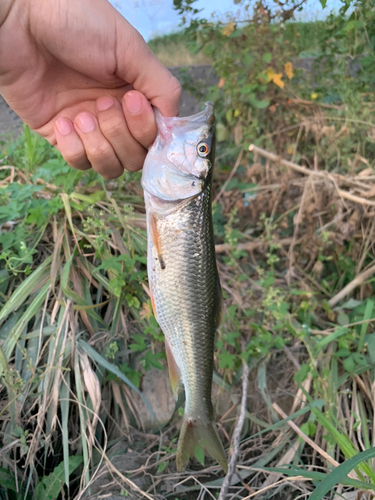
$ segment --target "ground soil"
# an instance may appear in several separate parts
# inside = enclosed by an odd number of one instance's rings
[[[11,110],[0,94],[0,139],[5,140],[18,135],[22,129],[22,122],[20,118]]]

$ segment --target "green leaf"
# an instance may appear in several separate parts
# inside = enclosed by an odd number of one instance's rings
[[[163,461],[161,464],[160,463],[157,469],[157,473],[159,473],[163,472],[166,468],[168,466],[169,462],[167,459],[164,463]]]
[[[235,355],[230,353],[226,351],[224,351],[218,355],[219,361],[219,367],[220,369],[224,369],[229,368],[233,370],[236,357]]]
[[[305,380],[310,370],[310,366],[307,364],[302,364],[298,372],[295,374],[294,379],[296,382],[300,384],[301,383]]]
[[[63,486],[65,473],[64,468],[64,462],[61,462],[54,470],[52,473],[42,479],[37,486],[34,493],[35,497],[39,500],[56,500],[59,495],[61,491]],[[69,475],[77,469],[82,462],[82,456],[77,455],[69,457]]]
[[[362,28],[364,25],[362,21],[360,20],[352,20],[350,21],[349,21],[345,28],[342,31],[346,33],[352,31],[357,28]]]
[[[336,468],[329,474],[325,478],[321,483],[315,490],[309,498],[311,500],[321,500],[324,498],[325,494],[332,490],[335,485],[341,483],[352,470],[366,460],[370,459],[375,457],[375,447],[374,447],[360,453],[347,460]]]
[[[200,444],[197,444],[194,450],[194,457],[200,462],[203,467],[204,465],[205,455],[204,450]]]
[[[141,351],[145,350],[146,346],[144,337],[141,335],[137,334],[133,336],[133,338],[135,341],[135,343],[129,345],[130,349],[131,349],[134,351]]]
[[[259,109],[264,109],[268,107],[270,103],[270,100],[268,99],[264,100],[258,99],[253,95],[251,95],[249,99],[250,102],[254,108]]]
[[[371,333],[373,334],[368,335],[367,340],[368,350],[369,356],[371,360],[372,363],[375,364],[375,333]]]
[[[340,325],[346,325],[350,323],[349,317],[344,311],[340,311],[337,318],[337,323]]]
[[[352,354],[350,356],[346,358],[343,364],[345,370],[351,373],[354,371],[355,367],[355,362]]]
[[[325,6],[326,8],[327,0],[320,0],[321,5],[324,10]]]
[[[368,322],[372,317],[372,313],[374,306],[374,301],[370,299],[367,300],[363,319],[364,322],[361,326],[360,339],[358,345],[358,353],[362,348],[364,344],[365,336],[366,335],[369,323]]]
[[[17,486],[13,474],[9,471],[5,469],[0,467],[0,485],[6,490],[10,490],[16,492],[17,490]]]
[[[261,467],[265,471],[284,475],[290,477],[297,476],[301,476],[309,479],[313,481],[322,481],[328,476],[324,473],[313,471],[307,471],[299,467],[291,466],[287,466],[283,467],[281,466],[279,467]],[[342,479],[341,484],[348,486],[354,487],[358,489],[373,489],[371,484],[345,477]],[[255,468],[255,465],[252,466]],[[308,498],[311,500],[311,497]]]
[[[266,53],[265,55],[264,53],[263,60],[264,62],[269,63],[270,63],[270,62],[272,59],[272,54],[270,53]]]
[[[339,328],[330,334],[330,335],[326,336],[315,345],[315,355],[317,355],[324,347],[345,334],[350,330],[346,327],[339,327]]]
[[[151,350],[148,350],[145,355],[145,365],[146,370],[150,368],[151,366],[157,369],[162,370],[164,369],[163,365],[157,360],[160,359],[164,357],[164,354],[160,352],[158,353],[154,353],[153,354]]]

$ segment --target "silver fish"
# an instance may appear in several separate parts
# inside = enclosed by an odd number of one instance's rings
[[[214,343],[215,333],[220,321],[222,297],[220,284],[216,265],[211,205],[212,174],[215,154],[214,113],[213,103],[206,103],[205,110],[192,116],[181,118],[165,118],[156,110],[155,115],[158,128],[158,135],[145,160],[142,179],[146,206],[148,238],[148,274],[152,303],[155,316],[165,336],[167,356],[172,389],[176,399],[183,384],[186,398],[185,411],[177,451],[177,470],[183,470],[198,443],[226,470],[227,464],[223,447],[216,431],[211,396]]]

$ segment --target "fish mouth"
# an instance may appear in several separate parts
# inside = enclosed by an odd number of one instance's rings
[[[199,122],[213,124],[215,120],[214,111],[214,105],[212,102],[208,101],[205,104],[205,109],[195,114],[188,117],[182,117],[178,119],[183,120],[189,122]]]
[[[155,108],[155,115],[157,124],[162,122],[169,127],[177,124],[180,126],[192,124],[206,124],[213,125],[215,120],[214,109],[214,104],[208,100],[205,104],[205,109],[193,115],[185,117],[165,117],[161,114],[159,110]]]

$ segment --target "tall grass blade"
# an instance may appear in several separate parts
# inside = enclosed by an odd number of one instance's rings
[[[13,311],[17,310],[25,301],[25,300],[42,286],[50,271],[46,269],[52,261],[52,256],[50,256],[41,263],[38,268],[20,284],[0,312],[0,323]]]
[[[18,340],[29,320],[33,318],[33,317],[40,308],[44,301],[50,285],[49,278],[47,282],[43,287],[22,316],[17,323],[8,337],[4,343],[3,349],[5,356],[9,359]],[[2,373],[0,369],[0,377]]]
[[[85,485],[89,484],[90,477],[89,470],[90,465],[89,460],[89,444],[87,440],[86,427],[86,422],[88,417],[87,412],[85,408],[85,404],[83,394],[83,389],[81,381],[82,380],[80,371],[79,360],[79,354],[77,350],[76,350],[74,358],[74,372],[75,376],[76,392],[78,403],[78,409],[80,417],[79,420],[80,424],[81,436],[80,442],[81,441],[83,457],[84,473]]]
[[[63,378],[60,391],[60,406],[61,412],[62,434],[63,453],[64,467],[65,483],[69,491],[69,435],[68,431],[69,409],[69,399],[70,377],[70,373],[66,372]]]
[[[347,460],[335,469],[329,474],[325,478],[322,482],[316,489],[310,497],[310,500],[321,500],[324,498],[325,494],[332,490],[336,484],[338,484],[354,469],[359,466],[363,469],[364,461],[375,457],[375,447],[357,454],[351,458]],[[367,489],[375,489],[375,482],[368,485]]]
[[[363,318],[364,323],[361,325],[360,338],[358,344],[358,351],[359,353],[362,349],[365,341],[365,338],[369,324],[368,321],[372,318],[372,314],[374,306],[374,302],[372,299],[368,299],[367,301],[365,310]]]

